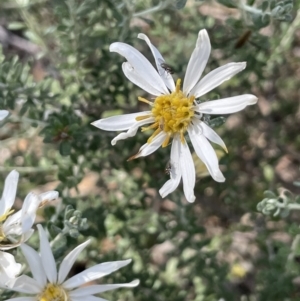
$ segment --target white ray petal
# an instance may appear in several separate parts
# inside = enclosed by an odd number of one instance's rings
[[[257,100],[257,97],[253,95],[249,94],[246,94],[242,95],[215,100],[209,101],[202,103],[199,104],[195,109],[195,111],[206,114],[228,114],[237,112],[242,110],[247,106],[256,104]]]
[[[20,210],[15,213],[9,216],[6,220],[2,226],[3,231],[7,236],[10,235],[20,235],[22,234],[21,217],[22,211]]]
[[[122,69],[126,77],[133,83],[145,91],[152,95],[158,96],[167,93],[162,93],[161,90],[156,89],[155,85],[153,82],[149,81],[140,75],[134,67],[128,62],[124,62],[122,65]]]
[[[191,153],[187,144],[185,140],[184,143],[180,143],[180,154],[179,158],[181,173],[182,171],[183,188],[185,196],[187,200],[187,201],[191,203],[195,201],[194,189],[195,185],[195,168]]]
[[[9,113],[8,111],[4,110],[0,110],[0,121],[7,117]]]
[[[170,175],[170,179],[163,185],[159,191],[160,194],[162,198],[163,198],[174,191],[178,186],[180,182],[181,178],[181,173],[179,161],[180,147],[180,142],[181,144],[180,138],[177,134],[173,139],[172,143],[170,161],[171,168]]]
[[[202,130],[203,133],[206,138],[210,140],[210,141],[219,145],[228,153],[227,147],[226,146],[224,142],[221,138],[213,129],[203,122],[200,122],[199,125]]]
[[[127,44],[120,42],[116,42],[111,44],[109,48],[111,52],[116,52],[125,57],[129,63],[133,68],[138,75],[143,79],[143,82],[147,82],[153,86],[157,90],[162,94],[169,94],[168,90],[166,86],[161,78],[155,69],[147,59],[137,50],[133,47]]]
[[[199,32],[198,37],[195,48],[190,58],[187,68],[184,80],[183,87],[183,91],[187,96],[194,87],[198,81],[201,76],[204,69],[207,63],[210,54],[211,48],[209,37],[206,30],[204,29]]]
[[[151,142],[152,143],[147,143],[142,146],[137,154],[132,157],[132,159],[138,158],[139,157],[143,157],[151,154],[157,150],[162,144],[165,139],[167,134],[165,132],[161,132],[156,136],[155,136]]]
[[[87,240],[87,241],[83,243],[78,246],[67,255],[63,260],[60,266],[58,276],[58,284],[59,284],[63,283],[65,279],[73,265],[80,253],[90,242],[90,240]]]
[[[154,118],[152,117],[139,121],[136,121],[135,124],[134,124],[129,128],[127,132],[118,134],[111,142],[112,145],[115,145],[119,140],[123,140],[128,138],[131,137],[135,136],[140,126],[141,126],[154,122]]]
[[[92,285],[85,287],[79,288],[75,290],[70,292],[69,294],[71,298],[74,297],[78,298],[79,297],[83,297],[87,295],[92,295],[108,291],[113,290],[120,288],[127,287],[131,287],[129,288],[136,287],[138,284],[139,286],[139,280],[135,280],[129,283],[114,284],[102,285]]]
[[[38,196],[40,203],[39,202],[39,207],[43,206],[48,203],[50,202],[58,199],[59,195],[58,191],[47,191],[47,192],[39,194]]]
[[[23,244],[20,246],[23,253],[26,258],[27,262],[29,266],[34,279],[35,279],[39,286],[41,291],[47,282],[47,278],[42,264],[41,258],[37,252],[32,248],[25,244]]]
[[[236,74],[243,70],[246,66],[246,62],[242,62],[240,63],[229,63],[225,65],[215,69],[202,78],[198,84],[193,88],[190,94],[194,95],[196,98],[200,97],[205,94],[212,90],[216,87],[220,85],[225,81],[228,80]]]
[[[8,175],[5,180],[3,193],[0,202],[0,217],[8,211],[13,206],[15,199],[17,188],[18,181],[19,177],[19,173],[17,171],[13,170]]]
[[[36,212],[39,206],[40,201],[37,195],[31,192],[26,197],[23,204],[21,211],[22,233],[23,232],[24,233],[31,229],[36,217]]]
[[[37,282],[37,281],[31,278],[26,275],[22,275],[22,276],[10,281],[8,285],[8,287],[11,287],[14,291],[23,293],[32,294],[39,294],[41,291],[40,285]]]
[[[108,131],[120,131],[127,130],[137,122],[136,117],[150,114],[152,112],[148,111],[144,111],[146,112],[141,112],[129,114],[121,115],[114,116],[98,120],[91,123],[94,126],[100,129]]]
[[[8,250],[14,248],[15,248],[20,245],[20,244],[25,242],[25,241],[29,239],[29,237],[33,234],[34,230],[32,229],[18,237],[18,240],[15,239],[15,241],[8,244],[0,245],[0,250],[4,250],[2,251]],[[12,234],[14,234],[14,230],[16,229],[13,229]],[[5,230],[4,233],[6,234]],[[20,226],[19,228],[21,228]],[[21,231],[20,232],[21,234]],[[9,236],[8,237],[9,239]]]
[[[226,180],[225,179],[222,173],[219,168],[218,159],[214,150],[204,135],[200,134],[193,129],[189,127],[188,132],[189,136],[194,148],[197,155],[203,162],[206,166],[209,172],[215,181],[219,182],[223,182]]]
[[[157,48],[152,44],[150,40],[145,34],[141,33],[139,34],[138,33],[138,38],[139,38],[145,41],[149,47],[154,57],[158,72],[164,82],[169,89],[173,92],[175,89],[175,84],[171,74],[165,71],[165,69],[160,65],[165,62],[161,54]]]
[[[115,271],[127,265],[131,262],[131,259],[128,260],[118,261],[102,263],[89,268],[74,276],[69,279],[65,282],[63,283],[63,287],[69,290],[91,281],[95,280],[110,274]]]
[[[14,278],[20,273],[22,265],[18,263],[17,264],[14,257],[12,254],[5,252],[1,252],[0,250],[0,282],[3,283],[4,283],[2,278],[7,278],[6,281]],[[3,274],[4,272],[5,276]]]
[[[56,283],[57,279],[57,272],[56,263],[49,243],[46,232],[40,224],[37,225],[37,226],[39,233],[40,243],[40,247],[41,259],[43,266],[45,272],[48,280],[52,283]]]

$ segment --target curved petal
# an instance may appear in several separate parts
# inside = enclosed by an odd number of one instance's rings
[[[29,266],[34,279],[35,279],[39,286],[40,290],[42,290],[44,286],[45,286],[47,282],[47,278],[43,267],[41,259],[39,255],[34,249],[29,246],[25,244],[23,244],[20,246],[23,253],[26,258],[27,262]]]
[[[32,294],[39,294],[41,291],[39,284],[35,280],[31,278],[26,275],[23,275],[13,280],[9,281],[8,287],[12,288],[11,289],[11,290],[23,293]]]
[[[0,121],[7,117],[9,113],[8,111],[4,110],[0,110]]]
[[[201,76],[204,69],[207,63],[210,54],[211,48],[209,37],[206,30],[204,29],[199,32],[198,37],[195,48],[192,54],[188,64],[184,80],[183,87],[183,91],[187,96],[194,87],[198,81]]]
[[[22,267],[21,264],[17,263],[16,262],[14,257],[12,254],[5,252],[1,252],[0,250],[0,282],[3,283],[4,283],[2,278],[7,278],[7,280],[15,278],[20,272]],[[5,275],[5,276],[3,275],[4,273]]]
[[[196,106],[195,111],[206,114],[228,114],[237,112],[243,110],[246,106],[251,105],[253,105],[257,103],[257,97],[253,95],[249,94],[246,94],[242,95],[215,100],[205,102],[200,104]]]
[[[14,204],[17,188],[18,181],[19,177],[19,173],[16,170],[12,170],[8,175],[5,180],[3,193],[0,202],[0,219],[3,214],[7,213],[13,205]]]
[[[65,279],[73,265],[80,253],[90,242],[90,240],[87,240],[87,241],[83,243],[78,246],[67,255],[63,260],[60,266],[58,276],[58,284],[62,284]]]
[[[10,239],[10,236],[8,236],[8,238],[10,241],[10,243],[8,244],[0,245],[0,250],[4,250],[2,251],[8,250],[14,248],[15,248],[21,244],[22,243],[23,243],[30,238],[34,231],[33,229],[32,229],[27,232],[23,234],[20,237],[19,236],[17,241],[16,237],[13,237],[13,243]],[[20,226],[19,228],[21,228]]]
[[[148,82],[151,85],[162,94],[169,94],[168,90],[163,81],[157,72],[148,60],[137,50],[133,47],[127,44],[120,42],[116,42],[111,44],[109,48],[111,52],[116,52],[125,57],[129,63],[138,75],[142,78],[144,82]]]
[[[202,78],[198,84],[192,89],[191,94],[198,98],[212,90],[216,87],[220,85],[225,81],[228,80],[235,75],[246,68],[246,62],[241,62],[239,63],[229,63],[225,65],[215,69]]]
[[[128,260],[118,261],[102,263],[89,268],[78,274],[74,276],[69,279],[64,283],[63,282],[63,287],[69,290],[91,281],[95,280],[110,274],[115,271],[127,265],[131,262],[131,259]]]
[[[147,143],[142,146],[137,154],[133,156],[128,160],[130,160],[149,155],[156,151],[162,144],[165,139],[167,134],[165,132],[161,132],[156,136],[155,136],[151,142],[152,143]]]
[[[91,123],[94,126],[100,129],[108,131],[120,131],[127,130],[134,125],[137,121],[136,122],[136,117],[144,115],[147,115],[151,113],[150,111],[144,111],[146,112],[141,112],[129,114],[119,115],[106,118],[95,121]]]
[[[59,196],[59,192],[57,191],[47,191],[47,192],[39,194],[38,196],[39,200],[39,208],[52,201],[57,200]]]
[[[149,81],[140,75],[137,71],[130,63],[126,62],[125,61],[122,65],[122,69],[126,77],[133,83],[142,89],[150,94],[157,96],[161,95],[162,94],[170,94],[168,93],[163,93],[158,89],[155,86],[153,82]]]
[[[188,131],[189,136],[194,148],[197,155],[203,162],[206,166],[209,172],[215,181],[219,182],[223,182],[226,180],[225,179],[222,173],[219,168],[218,159],[214,150],[204,135],[197,133],[193,128],[189,128]]]
[[[129,283],[116,284],[100,285],[91,285],[86,287],[82,287],[70,292],[69,295],[71,298],[74,297],[78,298],[79,297],[83,297],[87,295],[92,295],[108,291],[113,290],[120,288],[127,287],[137,287],[135,286],[139,285],[139,280],[135,280]]]
[[[150,40],[145,34],[141,33],[137,35],[139,36],[137,37],[145,41],[149,47],[154,57],[158,72],[165,84],[172,92],[175,90],[175,84],[171,74],[170,73],[165,71],[165,69],[160,65],[165,62],[162,56],[156,47],[152,44]]]
[[[210,140],[210,141],[219,145],[228,153],[227,147],[226,146],[224,142],[221,138],[213,129],[203,122],[200,122],[199,125],[202,130],[203,133],[206,138]]]
[[[171,168],[170,175],[170,179],[163,185],[159,191],[160,194],[162,198],[163,198],[174,191],[178,186],[180,182],[181,178],[181,173],[179,161],[180,147],[180,137],[176,136],[175,136],[172,143],[170,161]]]
[[[127,138],[135,136],[140,126],[150,123],[154,122],[154,118],[151,117],[140,121],[135,121],[135,124],[134,124],[129,128],[127,132],[123,133],[121,133],[114,138],[111,142],[112,145],[114,145],[118,142],[116,141],[127,139]]]
[[[19,211],[9,216],[6,220],[2,226],[3,231],[7,236],[12,235],[22,235],[21,218],[22,210],[19,210]]]
[[[57,279],[57,272],[55,260],[48,240],[47,235],[43,228],[39,223],[37,226],[39,232],[40,244],[40,253],[42,264],[48,280],[52,283],[56,283]]]
[[[31,192],[26,197],[23,204],[21,211],[22,233],[23,232],[24,233],[31,229],[36,217],[36,212],[39,206],[40,201],[37,195]]]
[[[185,140],[184,143],[180,143],[180,155],[179,159],[180,163],[180,168],[182,173],[183,187],[184,193],[187,200],[187,201],[191,203],[195,201],[194,189],[195,185],[195,168],[191,153],[187,144]]]

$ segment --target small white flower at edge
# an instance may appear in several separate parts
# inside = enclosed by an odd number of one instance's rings
[[[146,35],[140,33],[137,37],[146,41],[154,57],[157,71],[151,64],[140,52],[128,44],[117,42],[110,45],[110,51],[119,53],[128,60],[121,65],[125,76],[132,82],[150,94],[156,97],[153,102],[139,96],[139,100],[150,105],[150,110],[142,112],[111,117],[94,121],[93,125],[103,130],[112,131],[128,131],[119,134],[112,141],[112,146],[118,141],[135,135],[139,127],[142,127],[142,131],[150,130],[154,131],[146,143],[140,149],[138,153],[129,160],[148,155],[157,150],[160,146],[167,147],[172,138],[171,155],[170,161],[174,167],[170,173],[170,178],[159,191],[163,198],[176,189],[182,177],[185,197],[190,202],[194,202],[195,169],[191,153],[184,136],[187,132],[198,157],[203,161],[214,180],[218,182],[224,182],[225,178],[219,168],[218,159],[214,150],[208,140],[219,145],[227,151],[225,144],[215,131],[202,120],[203,114],[215,115],[235,113],[257,102],[257,96],[247,94],[199,103],[195,101],[236,74],[246,68],[246,63],[229,63],[210,72],[199,81],[208,60],[211,49],[209,37],[206,30],[200,30],[196,44],[188,64],[182,88],[180,78],[175,84],[171,74],[166,67],[162,56]]]
[[[34,223],[37,209],[49,202],[58,198],[58,191],[50,191],[37,195],[33,193],[29,193],[24,200],[21,210],[15,213],[12,208],[15,200],[19,175],[18,171],[12,170],[6,178],[3,193],[0,202],[0,250],[8,250],[16,247],[29,238],[33,232],[32,227]]]
[[[26,244],[22,244],[21,248],[31,270],[33,278],[23,275],[11,281],[10,286],[12,290],[23,293],[33,295],[32,297],[23,297],[22,300],[35,301],[35,300],[44,301],[70,301],[95,300],[104,301],[106,300],[92,295],[123,287],[134,287],[138,285],[140,281],[136,280],[129,283],[117,284],[97,285],[81,286],[86,283],[100,278],[110,274],[115,271],[129,264],[132,260],[127,260],[101,263],[89,268],[74,276],[66,280],[67,276],[79,254],[88,245],[89,240],[78,246],[67,255],[61,263],[58,272],[57,270],[55,260],[48,240],[45,232],[41,225],[37,225],[40,239],[40,254]],[[14,301],[21,300],[21,298],[12,298],[5,301]]]
[[[15,278],[20,273],[22,265],[17,263],[16,262],[14,257],[12,254],[0,251],[0,287],[4,288],[8,287],[5,285],[11,280]]]
[[[8,111],[4,110],[0,110],[0,121],[7,117],[9,113]]]

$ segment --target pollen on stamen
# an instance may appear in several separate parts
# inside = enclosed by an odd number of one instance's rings
[[[14,209],[10,210],[5,213],[1,216],[0,217],[0,222],[2,222],[6,220],[8,216],[12,214],[14,211]]]
[[[151,115],[141,115],[143,116],[138,116],[134,119],[137,121],[145,120],[146,119],[151,117]]]
[[[157,128],[153,134],[148,138],[147,143],[151,143],[154,138],[161,132],[161,129],[159,128]]]
[[[142,102],[146,103],[152,106],[153,104],[154,103],[142,97],[138,97],[138,100]]]

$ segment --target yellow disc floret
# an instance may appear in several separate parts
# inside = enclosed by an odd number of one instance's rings
[[[7,217],[13,213],[14,212],[13,208],[12,210],[9,210],[6,212],[1,216],[0,217],[0,223],[4,222],[7,218]]]
[[[44,291],[39,295],[38,300],[39,301],[70,301],[70,300],[67,293],[66,292],[61,286],[55,284],[49,283],[46,287]]]
[[[175,91],[170,94],[166,95],[161,95],[156,98],[153,104],[151,102],[152,108],[151,113],[155,120],[155,122],[151,126],[141,129],[144,131],[149,129],[153,129],[155,130],[151,137],[148,139],[148,143],[150,143],[154,137],[158,134],[163,131],[167,133],[167,137],[161,146],[165,147],[167,146],[170,138],[176,134],[180,134],[181,140],[183,143],[184,139],[184,135],[194,115],[194,103],[195,97],[193,96],[187,97],[180,89],[180,85],[181,81],[179,78],[176,83],[176,87]],[[146,99],[140,97],[139,100],[144,102],[149,103]],[[140,116],[139,120],[140,118],[144,116]]]
[[[14,211],[15,210],[7,210],[7,212],[6,212],[1,216],[0,217],[0,242],[2,242],[6,240],[6,236],[3,230],[3,224],[6,220]]]

